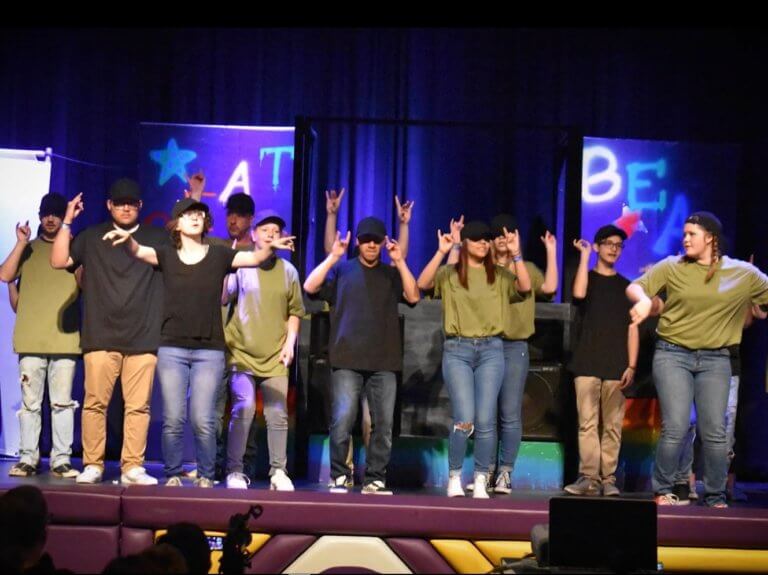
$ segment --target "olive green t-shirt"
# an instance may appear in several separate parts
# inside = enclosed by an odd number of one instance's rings
[[[544,275],[536,265],[526,260],[524,264],[529,274],[531,282],[531,290],[521,295],[522,301],[502,307],[504,327],[502,337],[509,340],[521,340],[528,339],[535,331],[534,321],[535,317],[535,301],[537,295],[550,298],[552,294],[541,294],[541,288],[544,282]]]
[[[503,327],[503,307],[509,307],[510,301],[519,301],[520,297],[515,286],[515,275],[505,268],[496,268],[496,278],[493,284],[488,284],[485,268],[468,267],[468,290],[461,285],[454,265],[448,264],[438,269],[435,279],[434,298],[442,298],[443,324],[445,335],[449,337],[459,337],[476,338],[502,335]]]
[[[78,300],[79,291],[74,274],[66,270],[53,269],[50,263],[51,243],[37,237],[27,245],[22,255],[18,275],[21,279],[13,343],[16,354],[48,355],[57,354],[81,354],[79,328],[80,322]]]
[[[298,273],[292,263],[276,257],[255,268],[241,268],[227,278],[229,293],[237,292],[232,316],[225,328],[225,337],[228,349],[227,358],[228,370],[248,373],[258,377],[288,376],[288,369],[278,360],[287,336],[287,323],[289,316],[303,317],[305,313]]]
[[[751,302],[762,304],[768,303],[768,277],[750,263],[724,256],[720,261],[716,272],[709,282],[704,282],[709,266],[682,260],[680,256],[670,256],[655,265],[641,277],[633,282],[641,286],[650,298],[664,290],[667,294],[664,310],[658,322],[657,333],[663,340],[691,349],[715,349],[737,344],[741,341],[744,319],[744,307]]]

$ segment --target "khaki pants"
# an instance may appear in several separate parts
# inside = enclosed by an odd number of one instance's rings
[[[579,422],[579,452],[580,458],[579,473],[592,479],[601,479],[605,482],[614,482],[621,442],[622,427],[625,408],[625,397],[620,388],[620,380],[604,380],[594,377],[579,376],[575,378],[576,398]]]
[[[117,377],[120,376],[125,409],[124,414],[123,441],[121,456],[121,471],[124,473],[135,467],[143,466],[150,420],[150,403],[157,358],[155,354],[125,354],[114,351],[93,351],[84,354],[85,376],[85,393],[82,417],[83,466],[96,465],[103,469],[106,439],[106,413],[114,388]]]

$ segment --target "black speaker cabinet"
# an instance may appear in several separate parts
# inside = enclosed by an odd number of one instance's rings
[[[566,388],[564,380],[565,374],[560,363],[531,363],[525,386],[522,407],[523,439],[533,441],[561,441],[563,434],[563,418],[568,415],[566,406],[567,400]]]
[[[657,573],[657,510],[655,502],[650,500],[615,498],[553,497],[549,502],[549,565],[553,572],[583,572],[588,569],[592,572],[621,573]]]

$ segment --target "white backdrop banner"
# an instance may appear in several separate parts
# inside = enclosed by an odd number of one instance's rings
[[[0,149],[0,261],[4,260],[16,242],[15,224],[28,221],[34,236],[39,223],[38,212],[40,198],[49,191],[51,171],[50,148],[44,151]],[[19,447],[19,425],[17,415],[21,401],[17,357],[13,350],[12,340],[15,315],[9,304],[7,285],[3,283],[0,290],[0,455],[17,456]]]

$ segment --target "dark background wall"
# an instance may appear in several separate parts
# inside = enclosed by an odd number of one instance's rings
[[[754,252],[758,266],[768,265],[768,240],[762,232],[765,209],[768,83],[764,79],[767,45],[759,30],[599,29],[41,29],[4,29],[0,35],[0,148],[53,148],[54,152],[95,166],[54,159],[52,189],[69,195],[86,192],[85,225],[104,218],[104,191],[114,178],[136,174],[139,121],[252,125],[293,125],[296,116],[377,118],[483,123],[483,127],[395,128],[350,128],[319,124],[317,153],[310,202],[309,254],[318,252],[323,220],[322,192],[326,187],[345,186],[351,191],[340,224],[349,225],[363,213],[377,213],[392,225],[392,196],[396,193],[416,200],[411,266],[420,269],[434,248],[434,230],[459,212],[482,218],[502,209],[516,212],[523,231],[537,217],[554,226],[557,153],[564,127],[574,127],[591,136],[739,143],[744,147],[743,178],[723,193],[723,201],[738,202],[741,209],[732,254],[743,258]],[[765,371],[766,327],[760,324],[747,332],[742,418],[745,473],[768,477]]]

